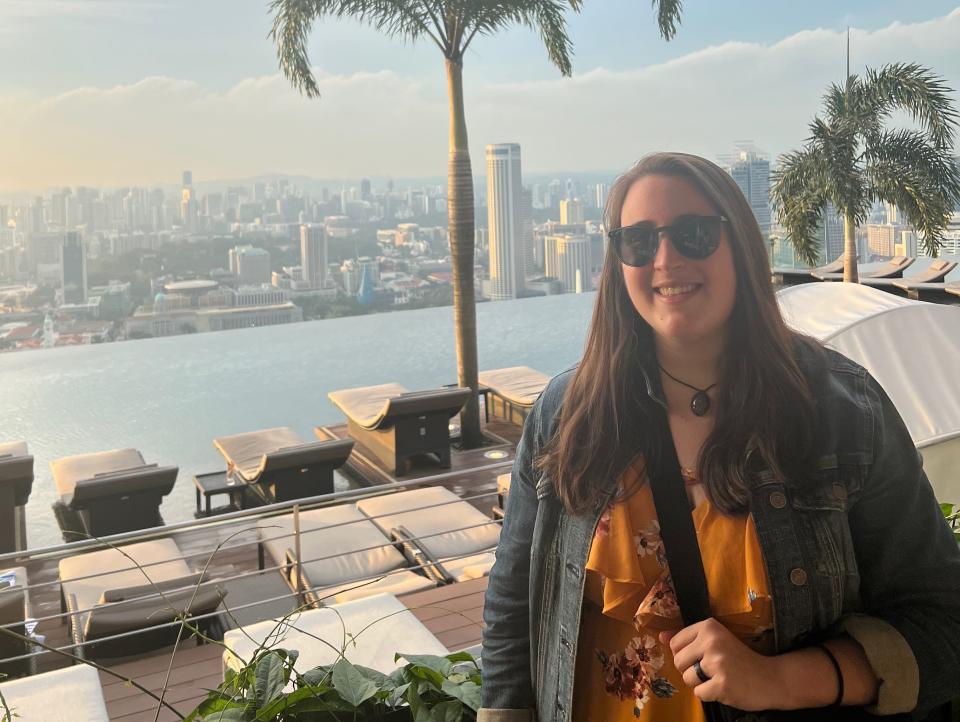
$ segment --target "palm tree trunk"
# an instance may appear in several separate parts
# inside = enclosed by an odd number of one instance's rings
[[[855,235],[856,225],[852,214],[846,213],[844,221],[844,282],[859,283],[858,270],[858,258]]]
[[[459,386],[472,388],[473,392],[461,413],[461,427],[462,441],[464,448],[476,448],[482,443],[478,399],[478,365],[474,273],[474,201],[472,172],[468,144],[464,107],[462,75],[462,62],[449,59],[445,60],[447,80],[450,119],[449,136],[448,187],[448,229],[453,271],[454,318]]]

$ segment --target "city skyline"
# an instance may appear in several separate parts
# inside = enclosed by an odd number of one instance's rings
[[[657,40],[648,8],[643,3],[629,11],[638,27],[634,64],[625,50],[601,51],[593,34],[627,5],[618,1],[570,20],[577,52],[572,79],[549,73],[543,53],[523,32],[481,42],[465,65],[467,116],[475,168],[487,144],[516,141],[524,147],[525,167],[531,174],[621,170],[643,153],[670,146],[713,157],[728,146],[730,138],[751,137],[774,158],[800,144],[825,86],[842,78],[845,42],[841,19],[852,24],[853,71],[907,59],[932,67],[954,88],[960,87],[960,60],[953,40],[960,34],[960,9],[944,3],[926,4],[924,17],[905,3],[885,3],[869,14],[859,2],[841,18],[821,7],[777,19],[774,30],[730,31],[732,19],[751,27],[743,6],[729,9],[730,18],[711,34],[703,31],[705,9],[690,8],[675,44]],[[8,163],[0,179],[0,194],[62,186],[154,185],[177,178],[182,167],[191,167],[199,178],[243,178],[267,174],[316,177],[443,177],[446,160],[443,86],[438,59],[424,44],[411,48],[380,38],[369,53],[337,57],[332,45],[311,44],[312,59],[318,69],[322,98],[312,102],[299,97],[277,70],[267,41],[250,52],[259,58],[257,68],[209,77],[218,63],[193,73],[163,56],[140,78],[117,68],[112,75],[94,63],[87,78],[76,78],[79,70],[64,68],[58,83],[46,76],[25,89],[20,78],[0,87],[0,120],[7,129]],[[36,15],[1,37],[7,51],[55,20]],[[354,39],[376,35],[356,25],[319,24],[318,39],[330,39],[332,28]],[[265,12],[252,30],[265,34],[268,22]],[[103,3],[119,16],[143,9],[120,10],[117,3]],[[516,73],[507,76],[500,65],[515,60]]]

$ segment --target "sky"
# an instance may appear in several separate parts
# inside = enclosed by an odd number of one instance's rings
[[[272,173],[328,178],[445,176],[447,152],[447,111],[442,56],[433,45],[386,38],[352,21],[317,23],[308,46],[323,96],[312,101],[297,95],[279,71],[269,33],[271,18],[266,0],[0,0],[0,122],[0,191],[37,190],[69,185],[116,186],[176,183],[182,169],[191,168],[196,180],[223,180]],[[933,69],[960,90],[960,4],[955,0],[806,0],[686,0],[678,37],[669,43],[659,37],[649,0],[586,0],[581,15],[569,14],[569,30],[575,49],[573,77],[563,79],[550,63],[537,34],[525,28],[475,40],[465,60],[466,108],[474,170],[482,173],[486,143],[520,142],[525,172],[620,171],[646,152],[672,148],[714,157],[730,150],[734,140],[749,139],[775,157],[802,144],[826,86],[843,79],[846,29],[851,28],[852,72],[892,62],[918,62]]]

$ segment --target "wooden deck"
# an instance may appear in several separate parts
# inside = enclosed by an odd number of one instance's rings
[[[209,578],[225,578],[244,573],[250,576],[225,582],[228,593],[225,602],[234,620],[229,626],[239,626],[288,612],[298,605],[278,571],[258,573],[256,522],[251,520],[227,521],[213,517],[194,528],[176,531],[172,535],[192,570],[201,571],[206,565]],[[412,472],[398,480],[358,443],[348,468],[341,470],[354,487],[378,487],[450,473],[441,483],[488,515],[495,502],[496,476],[508,470],[520,435],[520,427],[494,419],[485,425],[486,444],[479,449],[465,451],[453,448],[450,470],[428,463],[416,466]],[[158,695],[168,680],[164,700],[184,716],[212,689],[222,681],[222,649],[216,644],[197,646],[195,640],[183,640],[174,656],[172,647],[136,657],[100,661],[123,678],[133,678]],[[408,595],[400,598],[449,650],[470,648],[480,643],[482,609],[486,580],[479,579]],[[41,619],[61,612],[58,566],[59,557],[51,555],[14,562],[26,567],[30,585],[50,583],[30,591],[31,615],[40,620],[37,630],[53,648],[71,644],[69,627],[63,618]],[[110,719],[127,721],[154,720],[158,702],[131,685],[102,671],[101,679]],[[38,673],[71,664],[68,658],[50,653],[37,658]],[[324,428],[331,437],[341,438],[346,435],[346,426]],[[163,708],[157,720],[179,720],[173,712]],[[273,597],[271,602],[243,609],[232,609]],[[503,467],[483,469],[501,462]],[[494,459],[484,455],[493,450]]]

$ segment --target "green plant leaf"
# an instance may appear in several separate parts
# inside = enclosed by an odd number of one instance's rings
[[[313,686],[330,683],[333,665],[321,665],[309,670],[301,675],[303,682],[308,685]]]
[[[448,676],[453,667],[453,663],[446,657],[431,655],[414,655],[401,653],[396,656],[401,657],[407,660],[411,664],[433,670],[444,677]]]
[[[345,659],[340,659],[334,666],[332,676],[333,687],[342,699],[355,707],[359,707],[368,699],[374,696],[378,690],[377,684],[366,678],[352,663]]]
[[[332,691],[331,687],[320,686],[322,687],[302,687],[288,694],[283,695],[269,703],[261,707],[256,716],[257,722],[267,722],[277,717],[281,712],[293,709],[300,702],[304,700],[315,700],[323,703],[325,710],[331,708],[329,700],[323,699],[326,693]]]
[[[446,680],[442,686],[442,692],[458,700],[475,712],[479,710],[481,703],[481,687],[470,681],[465,681],[458,684],[450,680]]]
[[[479,666],[475,657],[471,653],[464,651],[454,653],[446,656],[446,659],[455,664],[460,663],[470,663],[475,668],[479,669]]]
[[[287,682],[288,674],[283,661],[284,655],[278,652],[272,652],[261,657],[256,665],[255,680],[255,691],[257,701],[262,705],[273,700],[282,693]]]
[[[414,714],[414,722],[461,722],[463,714],[463,704],[458,700],[450,700],[434,705],[429,708],[424,707]]]
[[[244,707],[233,707],[215,712],[202,718],[202,722],[251,722],[252,718],[252,713]]]
[[[396,686],[391,677],[371,668],[360,665],[353,665],[356,670],[365,678],[377,685],[379,691],[390,691]]]

